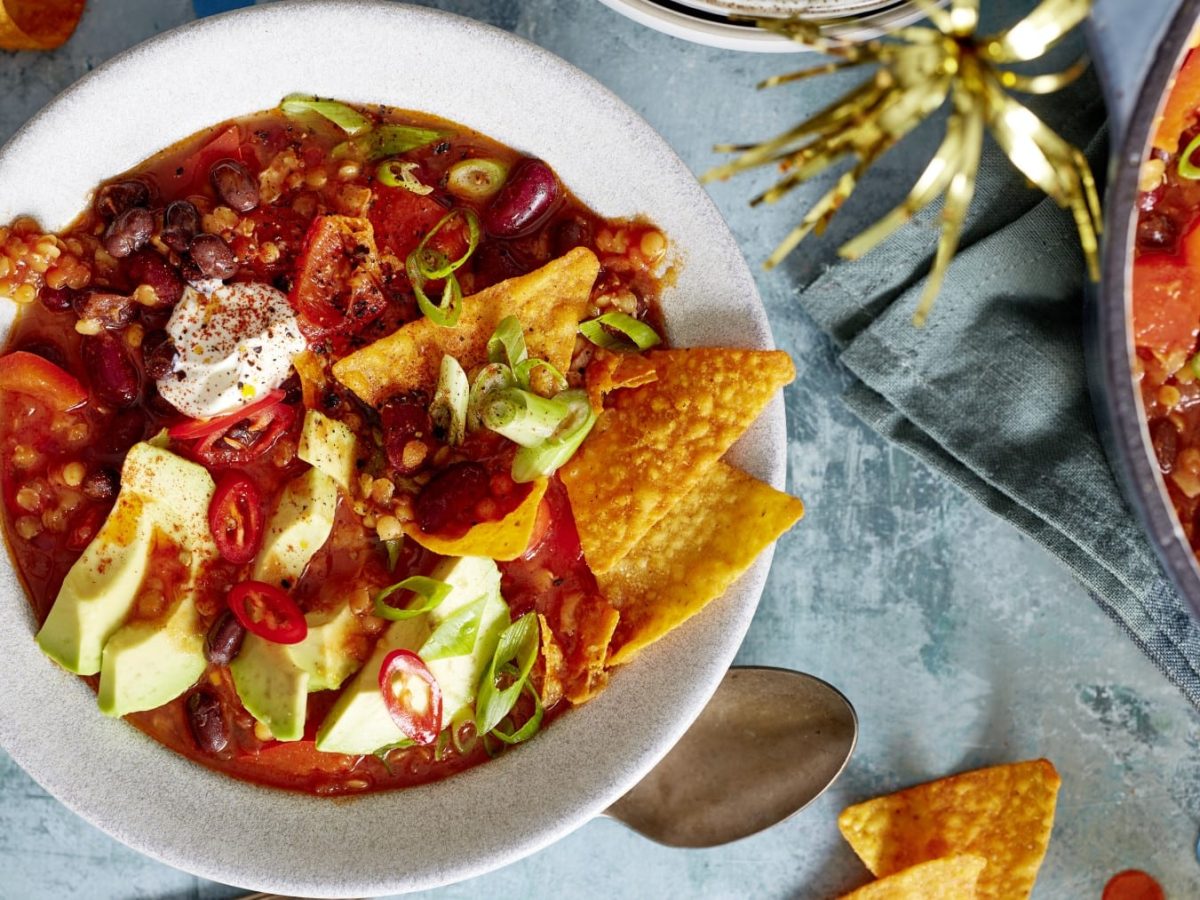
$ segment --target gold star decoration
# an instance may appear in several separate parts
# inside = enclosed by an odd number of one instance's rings
[[[1084,57],[1062,71],[1035,75],[1020,74],[1008,67],[1038,60],[1065,38],[1089,13],[1092,0],[1044,0],[1019,22],[996,34],[978,36],[979,0],[951,0],[946,8],[925,0],[916,0],[931,24],[898,28],[882,38],[854,45],[829,38],[824,30],[830,22],[803,19],[759,20],[759,26],[784,35],[838,60],[765,80],[758,87],[772,87],[859,66],[877,65],[872,77],[793,128],[760,144],[718,145],[715,152],[739,154],[734,159],[707,172],[701,180],[723,179],[758,166],[777,165],[784,175],[774,185],[751,201],[751,205],[772,203],[845,157],[854,161],[829,191],[817,200],[767,259],[765,266],[772,269],[810,233],[822,233],[874,161],[950,99],[951,106],[942,143],[901,205],[838,249],[845,259],[861,258],[935,200],[944,195],[936,256],[913,318],[922,325],[940,289],[948,266],[957,251],[966,214],[973,198],[984,133],[990,133],[1013,164],[1035,185],[1073,214],[1091,280],[1098,280],[1098,236],[1101,230],[1101,210],[1093,175],[1082,152],[1061,137],[1009,92],[1044,94],[1060,90],[1088,68]]]

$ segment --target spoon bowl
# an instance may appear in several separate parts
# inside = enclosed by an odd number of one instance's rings
[[[697,848],[715,846],[747,837],[788,818],[816,799],[842,773],[856,745],[858,724],[854,707],[836,688],[814,676],[790,670],[764,667],[730,668],[707,707],[680,740],[647,776],[604,812],[645,837],[668,846]]]

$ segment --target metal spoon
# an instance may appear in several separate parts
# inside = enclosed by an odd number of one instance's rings
[[[821,795],[842,773],[856,745],[858,725],[854,706],[835,688],[817,677],[796,671],[765,667],[731,667],[704,711],[669,753],[633,788],[604,812],[646,838],[674,847],[713,847],[752,835],[790,817]],[[241,900],[283,900],[284,895],[246,894]]]
[[[858,725],[853,705],[836,689],[817,677],[794,671],[761,667],[731,668],[699,718],[652,771],[604,812],[651,840],[674,847],[712,847],[747,837],[786,819],[816,799],[843,771],[856,745]]]

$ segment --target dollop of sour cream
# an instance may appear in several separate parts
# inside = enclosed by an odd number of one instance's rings
[[[292,358],[307,346],[286,295],[271,286],[257,283],[237,283],[218,286],[205,293],[188,286],[173,312],[166,329],[176,347],[178,358],[174,371],[157,382],[159,393],[179,411],[194,418],[209,418],[235,409],[278,387],[289,377]]]

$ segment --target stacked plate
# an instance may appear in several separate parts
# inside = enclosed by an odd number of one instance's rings
[[[831,35],[850,41],[864,40],[877,36],[889,29],[917,21],[923,16],[917,4],[909,0],[600,0],[605,4],[642,24],[671,35],[702,44],[730,49],[763,52],[796,52],[804,49],[802,45],[758,27],[753,20],[757,18],[783,18],[794,16],[845,20],[829,30]]]

